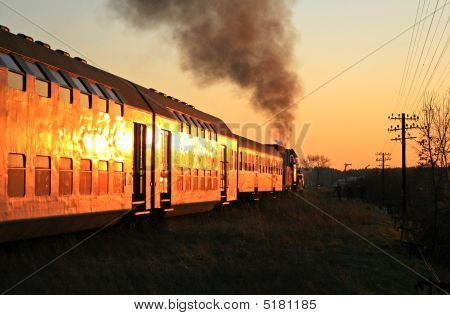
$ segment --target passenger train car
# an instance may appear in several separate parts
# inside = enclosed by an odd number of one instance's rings
[[[279,146],[261,144],[233,134],[223,121],[173,97],[139,85],[90,65],[82,58],[71,58],[67,52],[51,49],[49,45],[22,34],[14,35],[5,27],[1,27],[0,36],[0,185],[0,242],[99,227],[114,223],[126,214],[145,215],[156,213],[172,216],[210,210],[220,204],[227,204],[243,197],[294,189],[296,164],[291,151]]]

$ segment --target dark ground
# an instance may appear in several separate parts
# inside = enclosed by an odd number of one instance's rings
[[[201,214],[164,220],[160,223],[148,222],[142,227],[133,227],[126,222],[106,229],[9,292],[11,294],[415,294],[414,285],[419,278],[409,270],[369,245],[299,199],[287,196],[273,200],[266,200],[257,205],[243,205]],[[338,201],[327,194],[310,191],[303,194],[306,198],[320,206],[341,221],[425,276],[430,276],[422,261],[417,258],[409,259],[407,250],[399,243],[399,232],[393,228],[389,217],[379,213],[376,207],[359,201]],[[0,245],[0,292],[4,291],[94,232],[84,232]],[[438,275],[449,280],[448,273],[437,267]]]

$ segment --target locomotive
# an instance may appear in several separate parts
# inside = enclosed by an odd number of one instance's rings
[[[191,105],[153,89],[144,87],[90,65],[80,57],[72,58],[67,52],[51,49],[50,45],[21,34],[12,34],[7,27],[0,26],[0,124],[2,131],[0,135],[0,242],[101,227],[118,221],[126,214],[137,216],[157,213],[172,216],[212,210],[215,206],[249,198],[257,199],[262,194],[274,194],[289,190],[302,190],[303,182],[294,150],[277,145],[262,144],[234,134],[221,119],[197,109]]]

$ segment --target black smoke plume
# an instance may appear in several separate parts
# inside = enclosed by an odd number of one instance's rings
[[[277,133],[285,141],[293,119],[294,103],[301,89],[297,75],[291,68],[294,56],[293,51],[296,35],[291,22],[291,8],[294,0],[109,0],[109,5],[118,16],[137,28],[151,30],[164,27],[170,30],[181,54],[182,68],[192,72],[203,84],[226,79],[252,92],[252,103],[257,110],[262,110],[269,118],[276,114],[274,125],[283,126]],[[289,109],[280,113],[285,107]]]

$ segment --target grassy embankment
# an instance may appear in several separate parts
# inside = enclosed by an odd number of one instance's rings
[[[415,293],[414,286],[418,278],[410,271],[369,245],[300,200],[291,196],[263,202],[257,206],[243,205],[213,212],[165,220],[159,223],[147,223],[141,228],[132,228],[125,223],[108,228],[23,283],[10,293],[31,294],[35,293],[70,294],[317,294],[400,294]],[[398,231],[394,230],[389,217],[380,214],[374,206],[358,201],[339,201],[323,193],[305,192],[304,196],[365,237],[424,275],[429,276],[422,262],[416,258],[409,259],[407,251],[400,245]],[[92,233],[88,231],[66,235],[0,245],[0,290],[3,291]]]

